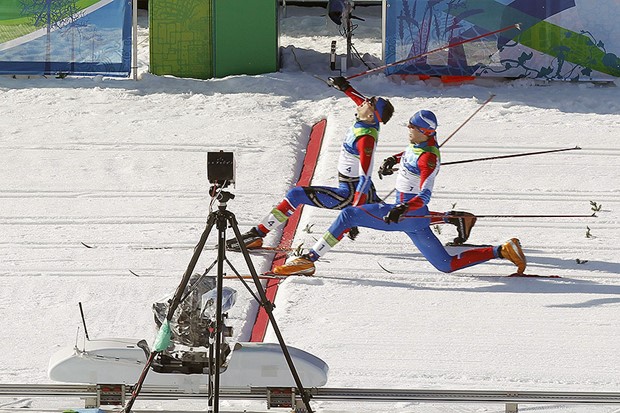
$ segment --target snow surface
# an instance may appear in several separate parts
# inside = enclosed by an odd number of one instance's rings
[[[451,274],[438,273],[403,235],[363,229],[357,241],[344,240],[317,265],[317,278],[290,277],[280,285],[275,314],[287,343],[315,354],[330,365],[329,387],[440,389],[620,391],[620,260],[617,253],[620,242],[620,89],[614,85],[540,83],[532,80],[487,81],[458,85],[387,78],[381,73],[356,78],[351,83],[364,94],[389,97],[397,110],[392,121],[383,128],[374,170],[386,156],[402,151],[407,144],[406,121],[413,112],[426,107],[438,114],[441,141],[460,126],[492,93],[497,96],[442,148],[442,162],[579,146],[582,150],[442,167],[430,207],[437,212],[457,208],[481,214],[590,214],[593,202],[602,207],[596,218],[479,219],[469,241],[496,245],[512,237],[520,238],[529,261],[528,273],[561,275],[560,279],[505,278],[515,270],[508,261],[496,260]],[[340,55],[345,43],[322,9],[289,7],[281,16],[282,71],[256,76],[233,76],[205,81],[148,74],[148,21],[145,11],[140,14],[139,81],[102,78],[0,78],[2,132],[0,140],[0,312],[3,322],[3,350],[0,354],[0,383],[49,383],[46,372],[49,357],[61,347],[74,344],[81,324],[78,303],[83,303],[90,338],[125,337],[153,339],[156,333],[150,305],[175,290],[204,228],[210,202],[205,171],[206,151],[234,150],[237,164],[236,198],[227,204],[245,230],[262,218],[297,180],[310,126],[326,116],[328,125],[313,184],[336,184],[336,160],[343,135],[353,120],[353,102],[315,78],[337,74],[328,70],[330,41],[337,38]],[[354,403],[313,402],[317,411],[504,412],[502,404]],[[355,46],[368,62],[377,64],[381,56],[381,23],[379,7],[363,7],[356,13],[365,18],[354,35]],[[230,315],[236,339],[248,340],[257,306],[238,281],[229,281],[240,295]],[[338,214],[333,211],[305,208],[300,227],[295,243],[311,246]],[[620,406],[552,404],[520,409],[571,412],[617,412]],[[0,402],[0,406],[42,407],[41,400]],[[257,271],[267,270],[271,254],[254,254]],[[215,260],[215,251],[205,251],[196,270],[201,271]],[[394,179],[375,180],[380,195],[389,193]],[[442,226],[439,236],[446,243],[456,235],[453,226]],[[163,409],[162,403],[137,400],[136,407]],[[256,408],[256,403],[223,402],[223,407]],[[228,256],[239,270],[246,267],[238,253]],[[194,401],[184,405],[203,410],[207,404]],[[347,75],[367,70],[358,64]],[[273,246],[277,237],[270,235],[265,242]],[[276,341],[272,331],[265,341]]]

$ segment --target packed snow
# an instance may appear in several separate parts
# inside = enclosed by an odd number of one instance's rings
[[[376,171],[383,158],[403,150],[408,143],[406,121],[417,109],[430,109],[438,115],[440,142],[458,128],[492,93],[497,96],[442,147],[442,162],[580,146],[580,150],[441,167],[430,206],[433,211],[464,210],[481,215],[539,215],[590,214],[600,208],[594,218],[480,218],[472,232],[470,243],[499,245],[512,237],[520,238],[529,262],[527,272],[562,278],[507,278],[516,268],[506,260],[495,260],[450,274],[439,273],[424,259],[404,234],[363,229],[356,242],[345,239],[317,264],[316,277],[291,277],[280,284],[274,312],[287,344],[309,351],[330,365],[329,387],[426,389],[620,391],[620,260],[618,253],[620,242],[620,91],[617,85],[543,83],[531,80],[485,81],[451,85],[432,80],[389,78],[379,72],[351,80],[353,86],[368,96],[386,96],[397,108],[392,120],[381,131],[373,179],[381,196],[391,191],[393,178],[376,179]],[[344,40],[320,8],[289,7],[281,13],[282,70],[275,73],[207,80],[184,79],[148,74],[148,18],[142,10],[139,22],[139,79],[0,77],[1,120],[0,183],[0,312],[3,321],[4,349],[0,354],[0,383],[50,383],[46,364],[53,353],[84,335],[77,303],[82,303],[90,337],[155,338],[152,304],[175,290],[203,231],[210,204],[205,168],[205,153],[222,150],[235,152],[237,180],[229,206],[244,230],[260,221],[297,180],[311,125],[326,117],[327,128],[313,183],[332,186],[337,182],[336,162],[343,136],[354,119],[354,105],[348,97],[317,79],[340,74],[329,70],[329,44],[338,39],[338,54],[344,54]],[[504,412],[502,404],[386,403],[382,404],[313,402],[316,411]],[[376,66],[381,60],[381,9],[376,6],[357,8],[361,17],[353,44],[368,63]],[[257,306],[239,281],[225,281],[240,294],[236,305],[229,313],[235,340],[248,341]],[[294,244],[310,247],[336,217],[338,212],[305,207]],[[620,406],[553,404],[521,408],[554,412],[619,412]],[[45,402],[35,399],[22,401],[0,400],[0,406],[42,408]],[[268,270],[273,254],[255,253],[253,262],[258,272]],[[206,409],[206,401],[168,403],[166,408]],[[196,271],[202,271],[216,259],[216,250],[204,250]],[[453,226],[435,228],[443,243],[457,236]],[[257,409],[257,404],[225,401],[222,408]],[[160,402],[137,400],[136,408],[164,409]],[[246,268],[240,254],[227,254],[238,269]],[[368,70],[358,62],[345,76]],[[276,245],[279,234],[269,234],[265,244]],[[271,330],[264,341],[277,341]]]

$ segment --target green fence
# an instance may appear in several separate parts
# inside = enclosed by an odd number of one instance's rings
[[[150,0],[149,7],[150,49],[150,72],[159,75],[171,75],[182,77],[206,79],[213,77],[212,64],[213,60],[212,45],[212,0]]]
[[[277,2],[273,0],[214,0],[215,32],[215,77],[221,77],[234,74],[257,74],[277,71],[278,41],[277,20]]]
[[[277,0],[150,0],[149,7],[150,33],[150,72],[155,74],[204,79],[239,74],[257,74],[278,71],[278,59]]]

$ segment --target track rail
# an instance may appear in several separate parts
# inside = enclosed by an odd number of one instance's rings
[[[344,388],[313,388],[308,389],[314,401],[372,402],[451,402],[505,403],[507,407],[522,403],[530,404],[549,403],[576,404],[620,404],[620,392],[571,392],[549,391],[508,391],[452,390],[378,389]],[[95,399],[101,395],[102,389],[105,385],[34,384],[0,384],[0,397],[54,397]],[[206,389],[201,389],[199,393],[187,393],[182,390],[153,386],[144,386],[139,397],[146,400],[205,399]],[[268,400],[274,389],[263,387],[225,388],[220,390],[220,398],[232,400]],[[122,387],[127,397],[131,392],[131,386]]]

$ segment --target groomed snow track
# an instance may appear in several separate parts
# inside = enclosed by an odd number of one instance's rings
[[[471,403],[498,403],[505,404],[507,413],[517,413],[519,404],[545,404],[549,403],[572,404],[620,404],[620,392],[575,392],[541,391],[435,390],[336,388],[312,388],[306,390],[310,392],[313,401],[366,402],[396,402]],[[49,384],[45,385],[17,384],[0,384],[0,397],[50,398],[55,397],[70,399],[77,398],[85,400],[86,407],[100,407],[103,397],[110,397],[105,389],[106,385],[83,385]],[[265,400],[270,408],[277,407],[291,408],[286,406],[286,399],[293,401],[292,389],[275,389],[263,387],[252,387],[250,388],[229,388],[220,390],[220,398],[230,400]],[[206,390],[202,390],[198,393],[185,393],[180,390],[168,389],[161,387],[146,386],[141,389],[140,399],[155,400],[206,399]],[[119,386],[122,391],[122,401],[131,394],[132,386]],[[28,409],[33,412],[38,409]],[[294,399],[299,401],[299,396]]]

